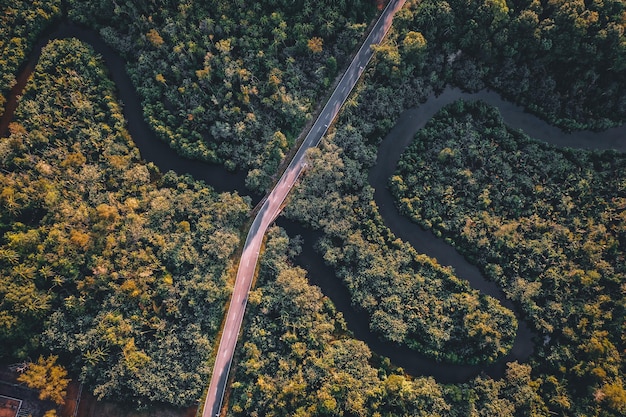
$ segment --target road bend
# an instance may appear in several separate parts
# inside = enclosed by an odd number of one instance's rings
[[[264,234],[279,214],[283,202],[305,166],[305,155],[308,148],[316,147],[341,108],[374,53],[370,46],[380,44],[391,25],[393,16],[404,4],[406,0],[391,0],[377,21],[338,84],[284,173],[266,199],[254,220],[246,238],[234,286],[215,361],[212,375],[203,410],[202,417],[215,417],[219,416],[236,345],[240,331],[255,270]]]

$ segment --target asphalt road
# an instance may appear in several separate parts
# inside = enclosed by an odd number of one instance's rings
[[[219,416],[234,352],[240,331],[263,237],[267,229],[280,213],[282,204],[306,164],[305,155],[308,149],[317,146],[341,108],[374,53],[370,47],[381,42],[391,25],[393,16],[404,4],[406,0],[391,0],[383,12],[343,76],[286,170],[266,199],[253,222],[247,236],[240,262],[232,295],[215,361],[214,367],[203,411],[202,417],[212,417]]]

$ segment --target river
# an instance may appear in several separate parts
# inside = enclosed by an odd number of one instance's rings
[[[230,172],[221,165],[208,163],[183,157],[171,149],[168,144],[159,139],[144,119],[140,99],[125,69],[125,62],[111,47],[107,45],[97,32],[66,21],[63,21],[55,25],[41,36],[30,55],[27,63],[17,76],[17,84],[11,89],[6,106],[7,110],[0,119],[0,136],[6,136],[7,127],[17,104],[17,99],[21,94],[41,54],[41,49],[52,39],[76,38],[90,45],[96,52],[102,56],[110,77],[115,82],[118,98],[123,104],[123,114],[127,122],[127,128],[143,159],[148,162],[153,162],[163,173],[171,170],[179,174],[190,174],[196,179],[204,181],[219,192],[241,191],[245,196],[251,194],[245,187],[246,172],[242,171]],[[260,200],[260,196],[252,195],[252,200],[255,204]]]
[[[312,247],[320,234],[280,218],[279,223],[287,229],[290,235],[299,234],[304,238],[303,250],[297,261],[307,269],[312,284],[318,285],[344,315],[349,329],[356,338],[365,341],[375,354],[391,358],[392,364],[404,368],[409,374],[431,376],[444,383],[461,382],[483,372],[495,378],[503,376],[507,361],[526,361],[534,350],[533,333],[512,304],[495,284],[485,279],[477,268],[462,257],[453,247],[399,214],[387,186],[388,179],[395,170],[398,159],[417,131],[444,105],[459,99],[480,99],[499,108],[508,126],[523,130],[532,137],[542,139],[558,146],[585,148],[626,150],[626,126],[599,133],[587,132],[566,133],[527,113],[521,108],[501,99],[496,93],[485,91],[475,94],[468,94],[454,88],[448,88],[439,95],[431,97],[418,108],[405,111],[380,145],[376,164],[369,173],[370,184],[375,188],[375,199],[385,223],[398,237],[411,243],[417,251],[437,259],[440,264],[452,266],[458,277],[468,280],[472,287],[496,298],[517,314],[520,324],[513,348],[508,355],[493,364],[468,366],[438,363],[404,347],[381,340],[369,330],[367,313],[352,308],[349,293]],[[170,170],[180,174],[188,174],[211,185],[217,192],[236,191],[243,195],[251,194],[245,187],[245,171],[231,172],[219,165],[183,158],[157,137],[143,118],[141,102],[125,69],[125,61],[101,39],[97,32],[66,22],[61,22],[42,35],[28,62],[17,77],[18,82],[10,94],[6,111],[0,120],[0,135],[4,135],[18,99],[41,53],[41,49],[49,40],[75,37],[89,44],[102,56],[111,78],[115,82],[129,132],[140,151],[142,158],[155,164],[163,172]],[[251,196],[253,202],[258,202],[261,196]]]

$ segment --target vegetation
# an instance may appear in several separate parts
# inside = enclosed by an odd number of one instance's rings
[[[308,285],[304,270],[290,266],[287,262],[287,253],[298,249],[276,228],[269,232],[266,249],[262,257],[259,278],[264,283],[251,293],[244,343],[236,373],[231,410],[234,415],[250,416],[259,415],[274,416],[285,415],[338,415],[341,411],[354,415],[364,415],[365,410],[370,410],[378,394],[380,382],[376,370],[368,364],[371,354],[364,343],[345,337],[345,325],[328,299],[324,298],[319,289]]]
[[[626,274],[626,159],[623,154],[557,149],[507,129],[496,110],[482,103],[466,103],[459,101],[445,108],[418,133],[414,142],[403,156],[391,184],[401,210],[417,222],[442,234],[474,261],[515,300],[545,337],[539,360],[547,403],[562,414],[595,414],[601,409],[605,415],[620,415],[626,411],[626,392],[623,388],[626,340],[626,304],[624,278]]]
[[[457,386],[441,386],[431,378],[409,378],[399,369],[393,369],[386,360],[376,360],[363,342],[352,339],[346,332],[345,324],[328,299],[322,295],[319,289],[308,284],[304,270],[290,265],[289,257],[298,251],[297,244],[289,241],[282,231],[275,228],[270,230],[259,273],[259,287],[251,293],[249,310],[243,345],[236,370],[229,413],[235,416],[428,416],[439,415],[454,416],[471,415],[480,409],[481,415],[495,416],[510,412],[506,415],[546,415],[546,409],[537,393],[538,382],[530,377],[530,366],[510,363],[505,378],[500,381],[482,378]]]
[[[288,213],[316,228],[322,228],[325,236],[318,245],[326,261],[334,267],[350,291],[353,304],[366,310],[371,316],[370,328],[387,340],[408,345],[438,360],[465,363],[490,362],[504,355],[512,345],[518,323],[512,312],[501,306],[497,300],[470,289],[466,282],[458,279],[451,270],[439,266],[434,259],[418,254],[411,246],[396,239],[384,225],[371,200],[371,189],[365,188],[358,194],[338,193],[336,189],[344,178],[358,178],[362,173],[352,171],[341,161],[342,151],[334,145],[328,145],[321,150],[314,150],[310,155],[314,162],[297,192],[297,197],[287,206]]]
[[[0,114],[3,113],[6,100],[6,95],[14,84],[18,68],[23,64],[30,49],[43,29],[56,17],[60,16],[60,0],[16,0],[9,2],[4,2],[0,9]]]
[[[444,111],[425,131],[420,141],[437,145],[425,153],[411,152],[393,183],[408,215],[455,243],[517,302],[545,337],[530,364],[509,363],[501,381],[481,376],[463,384],[443,386],[430,378],[410,378],[351,337],[329,300],[305,281],[306,272],[290,265],[288,257],[298,249],[277,230],[272,230],[260,270],[259,288],[250,295],[251,306],[229,411],[235,415],[584,415],[617,416],[626,413],[624,381],[624,164],[622,155],[553,150],[507,130],[491,109],[458,103]],[[141,163],[126,131],[112,86],[92,52],[77,41],[62,41],[46,48],[7,137],[0,142],[0,358],[55,357],[101,398],[193,405],[208,379],[210,355],[229,289],[225,279],[248,205],[236,194],[217,195],[201,183]],[[623,1],[471,2],[411,1],[398,13],[391,33],[322,148],[311,153],[310,168],[288,213],[325,232],[318,248],[348,286],[355,304],[371,313],[371,327],[389,340],[404,343],[443,361],[490,362],[509,350],[516,328],[515,318],[493,299],[479,295],[447,269],[399,241],[382,225],[367,182],[367,170],[375,163],[376,147],[402,110],[415,105],[450,82],[471,90],[492,87],[562,127],[605,127],[625,120]],[[360,37],[374,11],[373,2],[213,1],[208,2],[67,0],[69,18],[95,27],[128,61],[128,69],[144,102],[144,115],[161,137],[183,154],[249,170],[248,184],[255,189],[266,188],[280,161]],[[15,2],[0,8],[0,92],[6,93],[37,34],[60,12],[58,0]]]
[[[433,193],[428,201],[414,201],[416,209],[428,211],[421,223],[466,248],[466,253],[476,261],[480,256],[490,256],[488,274],[499,282],[513,299],[520,301],[535,326],[546,333],[546,345],[537,346],[538,352],[524,375],[526,392],[515,397],[531,400],[525,412],[515,404],[500,403],[497,397],[514,398],[507,390],[508,382],[479,378],[456,387],[446,387],[454,398],[476,395],[475,387],[489,387],[489,402],[481,394],[479,400],[459,404],[450,415],[485,414],[544,415],[549,412],[561,415],[620,415],[624,413],[623,362],[620,352],[624,351],[623,252],[623,231],[617,233],[622,213],[623,177],[623,160],[613,154],[588,154],[561,150],[563,157],[558,157],[536,144],[531,145],[528,154],[511,146],[508,139],[509,148],[491,147],[495,154],[483,155],[472,163],[478,165],[486,161],[525,157],[526,166],[520,162],[511,163],[515,170],[495,168],[475,183],[483,187],[477,195],[492,181],[498,181],[498,208],[545,207],[541,213],[550,213],[545,219],[532,218],[512,224],[506,242],[497,244],[490,228],[476,219],[469,230],[479,236],[469,243],[459,230],[447,232],[437,224],[455,221],[447,205],[455,203],[455,181],[461,181],[455,167],[444,170],[448,151],[432,153],[418,166],[405,167],[407,176],[423,166],[433,167],[415,181],[423,193]],[[438,40],[430,35],[426,27],[419,27],[426,44],[421,42],[413,22],[424,16],[415,12],[420,5],[412,3],[397,15],[395,28],[385,44],[379,48],[375,64],[349,101],[327,142],[325,153],[312,152],[308,176],[301,182],[302,191],[287,209],[292,216],[321,227],[326,236],[319,245],[328,262],[336,262],[336,251],[328,252],[329,244],[350,248],[335,235],[352,236],[358,230],[376,224],[375,210],[371,209],[372,192],[367,187],[367,169],[375,163],[376,146],[403,109],[417,104],[455,78],[460,82],[462,73],[454,68],[468,61],[469,51],[453,55],[458,49],[451,41],[445,54],[439,52]],[[545,194],[546,185],[542,183],[542,194],[537,195],[535,178],[551,179],[553,189],[559,191],[559,180],[567,186],[580,183],[585,191],[571,189],[563,198],[567,201],[580,194],[598,206],[574,220],[578,204],[568,204],[571,211],[559,213],[565,218],[572,214],[570,229],[580,241],[572,243],[582,257],[587,250],[601,262],[597,267],[566,258],[558,240],[548,240],[551,229],[561,239],[569,233],[546,207],[556,204],[561,195]],[[578,124],[601,126],[609,123],[595,116],[601,105],[578,106],[577,100],[588,99],[581,96],[574,101],[562,100],[557,108],[548,102],[541,112],[562,125],[568,125],[567,114],[576,114]],[[506,271],[493,253],[504,248],[515,251],[522,230],[533,230],[531,243],[514,256],[517,264]],[[468,154],[465,140],[481,138],[477,133],[466,133],[452,137],[451,157],[462,159]],[[560,175],[545,171],[529,180],[523,170],[534,158],[541,169],[552,170],[555,158],[573,162],[574,167],[557,165]],[[536,277],[541,265],[536,259],[547,259],[551,252],[561,253],[557,259],[573,269],[547,268],[547,276]],[[525,281],[518,268],[534,270],[533,281]],[[598,167],[607,168],[592,184],[590,172]],[[479,82],[474,88],[483,88],[486,78],[466,76],[464,86],[470,78]],[[434,17],[431,26],[446,30],[441,19]],[[622,74],[615,74],[616,89],[623,88]],[[354,207],[361,217],[357,223],[350,220]],[[491,67],[479,62],[474,70],[488,71]],[[534,203],[515,201],[520,196],[536,199]],[[620,121],[622,113],[604,111],[603,115],[611,115]],[[513,176],[523,182],[515,192]],[[587,91],[587,97],[594,100],[597,91]],[[541,103],[540,96],[536,95],[528,102]],[[349,282],[360,279],[362,275],[352,274]],[[615,100],[623,99],[624,93],[614,93]],[[595,188],[606,179],[607,188]],[[385,262],[398,260],[398,256],[390,256]],[[448,11],[444,6],[432,12]],[[545,75],[557,79],[557,72]],[[437,124],[440,129],[451,120]],[[456,201],[455,211],[463,212]],[[383,267],[398,263],[378,263]],[[486,126],[494,130],[494,121]],[[544,285],[547,294],[540,296]],[[500,220],[492,214],[491,221]],[[590,272],[592,279],[583,278]],[[410,53],[405,38],[412,47]],[[459,218],[465,228],[465,219]]]
[[[18,377],[18,381],[24,383],[31,389],[36,389],[40,391],[39,398],[42,400],[51,400],[58,405],[62,405],[65,401],[67,393],[66,389],[70,381],[67,377],[67,370],[63,367],[55,363],[59,356],[51,355],[46,358],[40,356],[37,362],[28,364],[28,369]]]
[[[399,80],[422,75],[424,65],[429,66],[430,75],[473,91],[489,86],[561,127],[572,129],[603,128],[626,121],[626,35],[624,31],[626,4],[621,0],[591,1],[560,0],[545,2],[534,0],[512,2],[488,0],[424,0],[412,2],[399,13],[395,22],[396,33],[386,46],[384,61],[396,69],[392,71],[381,71],[379,76],[387,78],[389,72]],[[416,61],[409,34],[418,30],[427,41],[428,57],[421,62]]]
[[[198,399],[208,376],[209,358],[229,291],[225,281],[231,255],[239,242],[238,231],[249,210],[248,202],[233,194],[217,195],[201,183],[170,173],[162,174],[153,165],[144,165],[124,128],[124,120],[100,61],[93,52],[75,39],[51,42],[43,51],[40,61],[20,103],[9,137],[0,140],[1,183],[0,209],[0,335],[1,357],[24,357],[43,350],[54,352],[93,389],[95,396],[190,405]]]
[[[248,185],[257,190],[265,188],[287,150],[291,147],[326,88],[332,83],[337,71],[357,44],[374,11],[372,1],[354,0],[341,2],[277,1],[257,0],[253,2],[231,1],[176,2],[165,0],[151,2],[77,1],[71,0],[69,14],[72,19],[98,27],[105,40],[122,52],[129,62],[128,69],[142,97],[145,116],[158,134],[181,154],[209,161],[224,162],[228,168],[244,168],[249,170]]]

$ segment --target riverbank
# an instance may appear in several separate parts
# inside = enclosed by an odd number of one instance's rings
[[[143,121],[140,99],[136,95],[129,78],[124,79],[124,62],[114,58],[115,53],[102,42],[95,33],[73,25],[61,25],[58,32],[53,32],[48,36],[77,37],[91,44],[104,57],[112,78],[116,82],[119,96],[124,103],[124,115],[128,122],[129,130],[144,159],[152,162],[164,171],[171,169],[178,173],[189,173],[197,179],[202,179],[219,191],[227,191],[238,190],[245,193],[243,174],[236,179],[230,179],[228,174],[223,168],[216,166],[215,171],[211,171],[210,165],[181,158],[154,135]],[[393,172],[399,154],[402,150],[400,132],[408,143],[419,126],[429,118],[428,114],[432,110],[432,115],[443,105],[460,97],[467,98],[456,89],[446,89],[441,95],[428,101],[417,109],[408,111],[398,121],[395,128],[388,136],[388,145],[381,145],[377,167]],[[459,276],[472,282],[468,277],[476,273],[476,268],[464,261],[453,248],[434,236],[415,240],[414,245],[417,250],[438,259],[441,264],[454,266]],[[445,366],[431,361],[430,365],[408,356],[411,351],[400,351],[396,345],[378,345],[370,333],[372,350],[381,356],[398,357],[406,357],[415,364],[403,366],[409,373],[414,369],[414,375],[429,375],[427,368],[432,368],[433,372],[442,370]],[[529,130],[528,120],[542,129],[537,134],[544,138],[551,134],[553,128],[538,119],[532,121],[533,116],[515,110],[512,125],[526,126]],[[580,137],[568,135],[563,138],[568,145],[577,144],[582,147],[601,144],[598,134],[582,133]],[[498,298],[502,297],[501,292],[497,286],[483,279],[473,281],[472,286]],[[386,182],[390,175],[382,170],[372,184],[377,191],[386,189]],[[606,144],[610,148],[620,144],[618,140],[624,128],[612,129]],[[329,270],[310,262],[310,276],[327,276]],[[530,352],[527,345],[521,349],[517,338],[511,354],[519,354],[521,359]],[[332,287],[325,287],[321,284],[323,292],[331,297],[336,304],[343,303],[349,306],[349,302],[336,301],[333,295],[339,293]],[[466,377],[461,370],[451,367],[449,371],[451,375],[459,375],[463,378],[468,378],[484,368],[474,369]],[[394,204],[376,199],[382,214],[384,207],[392,209]],[[400,218],[399,214],[389,211],[382,215],[387,220]],[[348,320],[349,326],[351,321],[361,325],[368,322],[356,315],[354,320]],[[532,337],[520,331],[517,336],[527,341]],[[315,240],[312,235],[304,237],[307,243]],[[407,223],[403,223],[394,230],[404,230]],[[482,99],[481,94],[488,97],[494,93],[480,93],[477,97]],[[310,245],[305,249],[305,253],[312,253]],[[387,151],[399,152],[397,158]],[[442,374],[437,377],[444,381],[446,376]],[[508,105],[502,101],[503,109]],[[102,43],[97,48],[94,43]],[[505,120],[509,120],[505,111]]]

